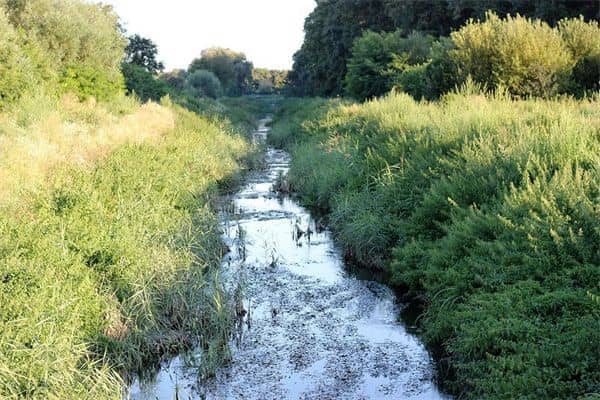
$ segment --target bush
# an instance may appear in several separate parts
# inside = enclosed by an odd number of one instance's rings
[[[408,67],[424,63],[429,60],[433,38],[419,33],[413,33],[407,37],[403,37],[400,31],[389,33],[377,33],[368,31],[355,41],[352,50],[352,54],[347,67],[348,71],[344,80],[346,92],[353,97],[363,100],[382,95],[390,91],[398,81],[399,77]]]
[[[417,65],[412,65],[405,67],[404,71],[398,76],[396,83],[396,88],[410,95],[417,100],[424,98],[429,97],[430,91],[427,79],[427,68],[428,64],[419,64]]]
[[[143,101],[153,100],[158,101],[168,93],[168,88],[165,82],[156,78],[152,73],[148,72],[145,68],[135,64],[128,63],[124,63],[122,67],[123,75],[125,79],[125,84],[128,94],[135,94]]]
[[[583,18],[577,19],[565,19],[560,21],[558,25],[558,29],[575,63],[572,75],[572,85],[569,89],[570,91],[580,93],[587,91],[595,91],[600,90],[600,29],[597,21],[585,22]]]
[[[94,96],[104,99],[117,95],[123,90],[120,66],[124,53],[125,41],[117,27],[117,16],[113,13],[111,8],[77,0],[33,0],[31,1],[9,1],[4,3],[10,25],[8,25],[3,12],[0,23],[4,32],[0,41],[0,55],[3,59],[0,68],[4,69],[1,80],[5,85],[11,85],[11,90],[3,89],[8,93],[0,96],[10,101],[16,100],[25,90],[28,84],[42,83],[46,92],[60,94],[66,91],[72,91],[81,97]],[[10,46],[2,44],[4,40],[10,41]]]
[[[431,54],[432,60],[427,64],[425,73],[426,75],[429,97],[433,99],[438,98],[442,95],[451,91],[462,84],[464,82],[464,78],[457,64],[451,55],[451,51],[455,48],[452,42],[449,38],[442,38],[433,44]]]
[[[17,100],[34,82],[33,69],[30,61],[18,44],[18,38],[14,29],[9,23],[3,8],[0,5],[0,108]]]
[[[198,97],[202,97],[204,96],[215,99],[222,95],[223,91],[221,83],[218,77],[212,72],[205,70],[195,70],[186,76],[186,90],[191,94]]]
[[[99,100],[107,100],[112,98],[124,91],[124,79],[122,73],[108,73],[107,71],[83,64],[72,64],[64,67],[63,71],[59,79],[62,93],[70,93],[74,94],[83,100],[88,98],[93,97]]]
[[[465,74],[471,75],[476,82],[486,85],[491,90],[501,87],[506,88],[511,94],[522,97],[533,96],[548,97],[557,93],[568,75],[572,66],[572,58],[559,33],[544,22],[529,19],[519,16],[502,19],[488,11],[485,22],[470,21],[457,32],[452,33],[451,37],[455,47],[451,54]]]

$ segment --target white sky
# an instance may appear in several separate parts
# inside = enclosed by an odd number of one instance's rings
[[[95,0],[95,1],[113,5],[115,10],[122,20],[129,34],[137,33],[154,41],[158,46],[159,53],[158,58],[166,64],[167,70],[175,68],[186,68],[192,60],[200,55],[201,50],[215,46],[225,47],[244,52],[256,67],[279,69],[291,69],[293,52],[300,48],[304,37],[303,29],[304,19],[316,6],[315,0]]]

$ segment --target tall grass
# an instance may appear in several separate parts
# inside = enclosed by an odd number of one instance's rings
[[[220,187],[232,182],[242,169],[244,159],[253,153],[252,146],[225,121],[214,122],[168,103],[139,105],[129,100],[107,104],[79,103],[69,99],[56,103],[49,99],[37,99],[0,115],[2,130],[0,134],[2,202],[0,215],[0,397],[42,399],[119,399],[122,395],[121,370],[141,369],[162,355],[199,342],[215,360],[206,367],[214,367],[225,355],[230,319],[229,302],[212,270],[219,264],[222,253],[218,223],[209,203]]]
[[[574,398],[600,392],[600,351],[600,309],[592,297],[600,293],[600,103],[598,97],[584,102],[570,99],[514,101],[501,94],[482,96],[472,87],[446,96],[436,103],[417,102],[405,95],[393,95],[361,105],[328,104],[320,100],[291,100],[275,121],[276,141],[292,149],[294,159],[288,179],[308,205],[330,212],[331,225],[346,255],[364,266],[386,269],[391,283],[427,307],[421,322],[427,343],[437,350],[449,390],[466,398]],[[290,111],[290,107],[300,107],[304,111]]]

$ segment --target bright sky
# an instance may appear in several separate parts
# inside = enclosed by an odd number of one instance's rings
[[[291,69],[293,52],[300,48],[304,36],[303,29],[304,19],[314,8],[316,4],[315,0],[101,0],[96,1],[113,5],[117,13],[121,18],[129,34],[137,33],[154,41],[158,46],[159,53],[158,58],[166,64],[167,70],[175,68],[186,68],[192,60],[200,55],[201,50],[215,46],[225,47],[244,52],[256,67],[279,69]]]

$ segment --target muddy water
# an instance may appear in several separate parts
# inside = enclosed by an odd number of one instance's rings
[[[232,340],[232,362],[209,381],[199,381],[196,368],[179,356],[165,365],[152,381],[135,382],[130,389],[129,397],[134,400],[241,399],[445,399],[434,383],[435,369],[425,347],[398,322],[399,310],[390,291],[378,283],[357,279],[346,272],[340,255],[333,245],[330,233],[313,220],[308,212],[290,197],[280,197],[271,191],[278,175],[287,173],[290,156],[281,150],[268,149],[266,155],[267,168],[248,177],[245,186],[231,199],[232,203],[221,215],[225,240],[231,250],[224,259],[222,268],[232,288],[241,281],[244,288],[244,308],[246,312]],[[262,141],[268,132],[263,120],[255,136]]]

